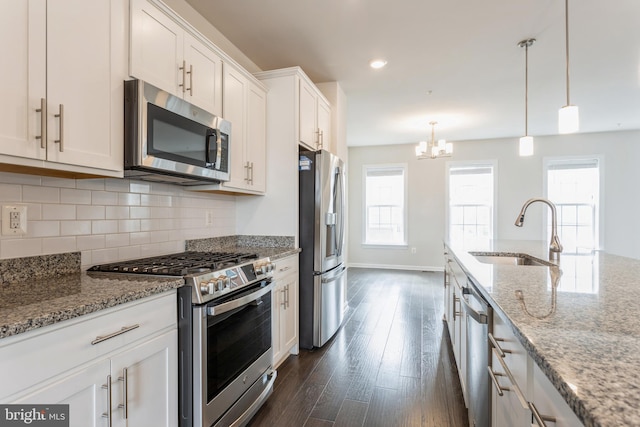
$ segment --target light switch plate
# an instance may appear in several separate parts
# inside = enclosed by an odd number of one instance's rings
[[[27,233],[27,205],[6,205],[2,207],[2,235],[23,235]]]

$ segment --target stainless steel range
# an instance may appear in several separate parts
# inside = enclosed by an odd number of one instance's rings
[[[247,423],[272,392],[277,372],[272,369],[271,326],[271,300],[273,263],[267,258],[260,258],[257,254],[225,252],[184,252],[175,254],[93,266],[87,271],[96,272],[181,277],[185,279],[185,286],[178,289],[179,371],[179,423],[180,427],[241,426]]]

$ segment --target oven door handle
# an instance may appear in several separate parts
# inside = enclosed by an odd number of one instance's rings
[[[207,315],[212,316],[216,316],[246,305],[250,304],[271,291],[273,287],[273,282],[265,287],[259,290],[248,295],[242,297],[217,306],[207,307]]]

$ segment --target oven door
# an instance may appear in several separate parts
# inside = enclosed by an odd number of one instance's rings
[[[209,427],[223,416],[225,425],[242,425],[255,413],[272,390],[276,374],[272,372],[271,301],[272,285],[268,279],[247,289],[205,305],[195,307],[193,324],[194,364],[194,426]]]

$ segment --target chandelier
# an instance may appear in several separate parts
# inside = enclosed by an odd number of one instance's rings
[[[428,143],[425,141],[421,141],[415,148],[416,157],[420,160],[429,158],[433,159],[441,157],[450,157],[453,152],[453,143],[447,143],[445,139],[441,139],[436,142],[435,137],[435,129],[436,121],[432,121],[428,123],[431,125],[431,139]]]

